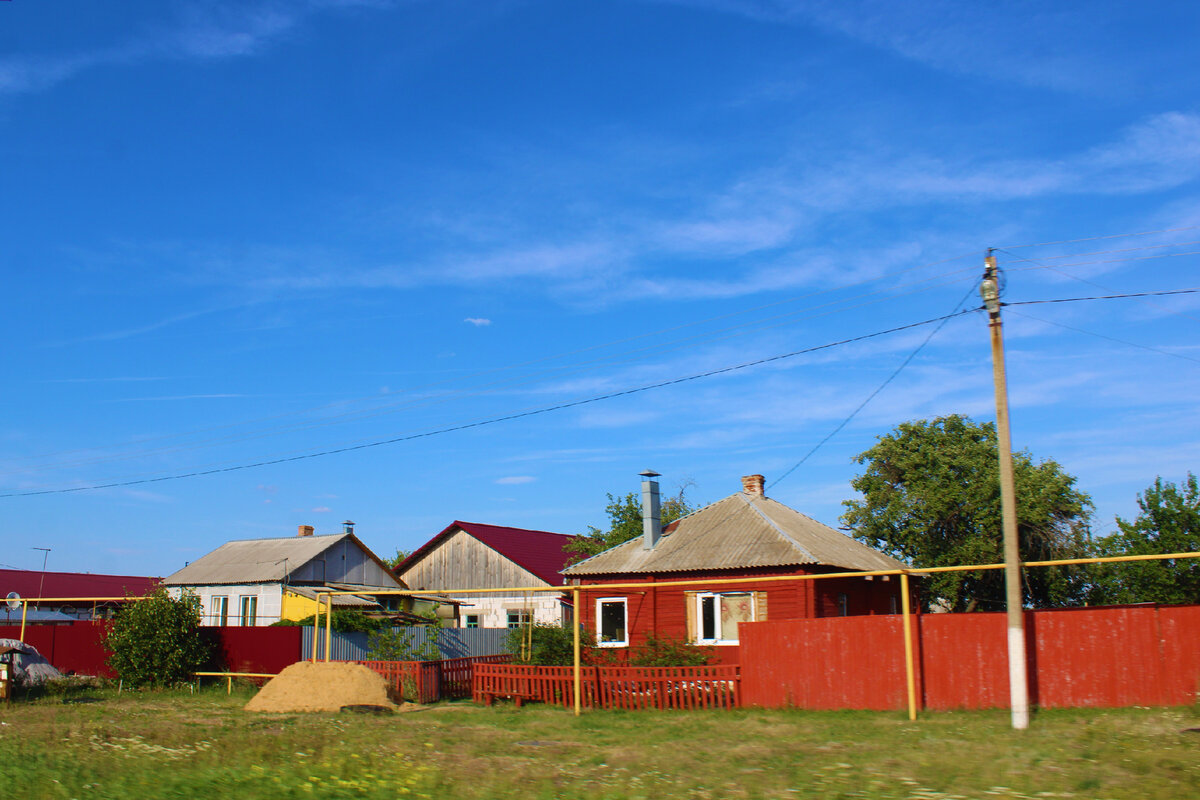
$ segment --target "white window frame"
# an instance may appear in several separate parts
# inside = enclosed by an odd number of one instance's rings
[[[733,638],[727,637],[722,629],[720,610],[720,602],[723,597],[738,596],[745,596],[749,599],[751,615],[749,621],[754,621],[757,616],[757,607],[756,596],[754,592],[737,591],[733,592],[698,592],[695,598],[696,606],[695,622],[696,626],[695,636],[697,644],[712,645],[739,645],[741,641],[737,637],[736,624],[733,633]],[[713,602],[714,618],[713,622],[714,636],[710,638],[704,637],[704,600],[710,598]]]
[[[257,625],[257,595],[241,595],[239,598],[239,624],[242,626],[251,627]]]
[[[598,647],[627,647],[629,643],[628,597],[602,597],[596,599],[595,611],[596,633],[596,643]],[[602,609],[605,604],[618,604],[622,607],[624,639],[620,640],[604,640],[602,634]]]
[[[228,626],[229,604],[229,599],[228,595],[214,595],[210,597],[210,616],[212,625],[219,626]]]

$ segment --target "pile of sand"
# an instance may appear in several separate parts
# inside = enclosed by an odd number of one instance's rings
[[[393,709],[397,708],[388,698],[387,683],[381,675],[362,665],[334,662],[305,662],[291,664],[269,681],[244,707],[246,711],[283,712],[336,711],[345,706],[381,706]]]

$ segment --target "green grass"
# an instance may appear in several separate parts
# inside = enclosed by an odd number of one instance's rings
[[[769,711],[699,712],[591,712],[577,719],[568,712],[539,706],[482,708],[455,702],[388,716],[348,714],[261,715],[241,711],[252,690],[238,690],[229,698],[222,687],[201,692],[123,693],[89,690],[96,703],[77,704],[53,696],[0,708],[0,785],[7,795],[28,800],[47,798],[389,798],[848,798],[1156,798],[1200,798],[1200,733],[1184,730],[1200,726],[1200,714],[1194,708],[1049,711],[1038,712],[1028,732],[1011,731],[1007,712],[926,714],[915,724],[897,713]]]

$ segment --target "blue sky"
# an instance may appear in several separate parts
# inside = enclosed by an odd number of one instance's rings
[[[456,519],[575,533],[604,523],[605,493],[634,491],[645,467],[701,504],[737,491],[741,474],[764,473],[771,496],[835,526],[860,453],[902,421],[952,413],[994,418],[986,321],[976,312],[933,325],[859,338],[975,306],[985,248],[996,247],[1010,303],[1200,287],[1200,57],[1196,3],[684,1],[534,2],[304,1],[62,3],[0,2],[0,216],[4,397],[0,425],[0,565],[39,569],[47,546],[50,569],[164,575],[229,539],[292,535],[299,523],[334,533],[346,518],[379,554],[415,547]],[[1095,533],[1106,534],[1156,476],[1176,481],[1197,468],[1200,298],[1186,295],[1009,307],[1005,313],[1014,446],[1061,463],[1096,502]],[[855,338],[855,342],[609,399],[588,400]],[[391,444],[177,480],[154,480],[387,442]],[[836,435],[796,466],[919,349],[914,358]],[[566,408],[463,429],[465,425],[572,404]]]

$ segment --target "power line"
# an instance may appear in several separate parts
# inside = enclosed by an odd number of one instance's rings
[[[1115,337],[1090,331],[1034,316],[1013,310],[1013,314],[1032,320],[1056,326],[1068,330],[1125,345],[1145,350],[1163,355],[1200,363],[1200,359],[1132,342]]]
[[[220,468],[158,477],[85,486],[0,494],[0,499],[6,498],[66,493],[147,484],[217,474],[322,457],[430,437],[539,415],[716,376],[866,340],[950,319],[975,311],[967,310],[854,337],[656,383],[560,404],[383,440],[288,457]]]
[[[1173,228],[1114,234],[1054,241],[1015,245],[1007,245],[1004,249],[1018,249],[1093,241],[1142,236],[1187,231],[1200,229],[1200,225],[1193,225]]]
[[[935,328],[928,335],[881,384],[877,387],[844,419],[826,436],[814,446],[793,466],[773,481],[768,488],[772,488],[790,475],[804,463],[821,447],[836,435],[912,362],[921,351],[944,326],[953,317],[958,315],[958,310],[976,290],[973,286],[955,306],[955,312],[943,318]]]
[[[1003,306],[1049,304],[1101,300],[1122,299],[1157,296],[1164,296],[1190,294],[1200,292],[1200,288],[1189,288],[1189,289],[1133,293],[1119,294],[1100,296],[1018,301],[1004,302]]]

